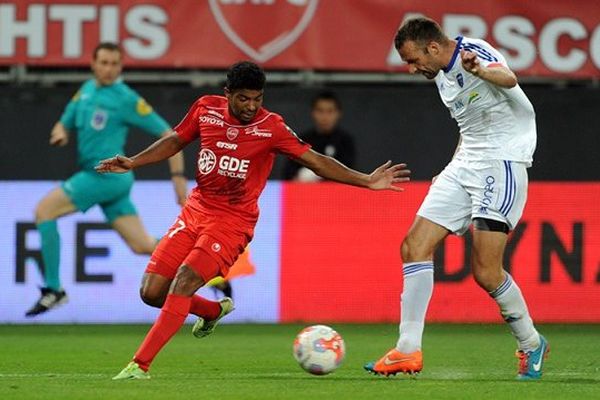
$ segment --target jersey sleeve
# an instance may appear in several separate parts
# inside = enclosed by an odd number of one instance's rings
[[[474,52],[477,56],[481,64],[485,67],[503,66],[509,68],[506,60],[502,53],[500,52],[487,42],[483,40],[477,40],[472,42],[466,43],[463,48],[468,51]]]
[[[75,127],[76,115],[79,104],[80,97],[81,93],[81,88],[75,94],[67,105],[63,113],[60,118],[60,122],[63,124],[67,131],[72,131]]]
[[[191,106],[187,113],[178,125],[173,129],[179,137],[184,143],[188,143],[198,138],[200,134],[198,122],[198,119],[201,108],[201,99],[199,99]]]
[[[128,125],[137,127],[154,136],[159,136],[170,128],[169,124],[153,110],[152,106],[147,103],[145,99],[136,94],[128,97],[123,110],[124,119]]]
[[[276,131],[277,133],[276,141],[274,146],[277,152],[281,153],[291,158],[297,158],[310,149],[311,145],[301,140],[297,134],[288,126],[285,123],[282,118],[278,116],[277,127]]]

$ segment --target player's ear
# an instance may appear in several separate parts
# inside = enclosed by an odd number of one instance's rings
[[[231,94],[231,91],[226,87],[224,87],[224,90],[223,88],[225,96],[229,99]]]
[[[428,53],[434,56],[437,56],[440,52],[440,44],[434,41],[430,41],[427,45],[427,47]]]

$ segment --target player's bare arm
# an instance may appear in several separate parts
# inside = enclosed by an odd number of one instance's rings
[[[49,141],[50,145],[55,146],[65,146],[67,143],[68,145],[69,137],[68,133],[65,127],[61,122],[57,122],[54,126],[51,132]]]
[[[123,173],[135,168],[148,164],[155,163],[170,158],[184,148],[186,144],[181,141],[176,133],[173,132],[161,138],[144,150],[131,158],[119,155],[108,159],[102,160],[95,168],[97,172],[104,173],[110,172],[119,173]]]
[[[174,188],[176,194],[177,202],[180,206],[184,206],[187,195],[187,180],[184,173],[185,168],[183,152],[181,150],[168,159],[171,178]],[[160,137],[167,137],[174,132],[170,129],[166,130]]]
[[[406,169],[406,164],[400,164],[392,165],[390,160],[376,169],[370,174],[365,174],[349,168],[343,164],[331,157],[326,156],[312,150],[308,150],[295,161],[310,169],[316,174],[323,178],[334,181],[367,188],[374,190],[384,190],[403,191],[403,188],[396,186],[400,183],[409,181],[410,170]]]
[[[461,50],[461,59],[463,67],[465,70],[482,79],[498,86],[505,88],[511,88],[517,85],[518,81],[516,75],[508,68],[502,65],[497,65],[486,67],[481,64],[475,53],[463,50]]]

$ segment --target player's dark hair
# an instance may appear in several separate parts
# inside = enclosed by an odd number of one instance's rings
[[[335,93],[331,91],[326,90],[318,93],[313,99],[311,103],[311,107],[314,109],[318,102],[322,100],[329,101],[333,102],[338,110],[342,109],[340,100],[339,99]]]
[[[100,42],[95,48],[93,52],[93,59],[96,60],[98,55],[99,51],[102,50],[116,51],[122,54],[121,48],[118,44],[110,42]]]
[[[395,48],[399,50],[407,41],[413,41],[419,45],[426,46],[429,42],[433,41],[444,44],[449,40],[442,30],[439,24],[430,18],[422,17],[406,20],[399,29],[394,40]]]
[[[249,61],[241,61],[231,66],[228,71],[225,86],[229,91],[233,91],[245,89],[252,90],[263,90],[266,82],[266,77],[263,69],[256,64]]]

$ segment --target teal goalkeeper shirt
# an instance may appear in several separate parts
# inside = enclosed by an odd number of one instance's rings
[[[69,132],[77,131],[78,163],[80,168],[87,170],[93,169],[99,161],[119,154],[123,154],[129,128],[135,126],[155,136],[159,136],[169,128],[167,122],[158,115],[144,99],[120,79],[109,86],[98,86],[94,78],[84,83],[68,104],[60,120]]]

